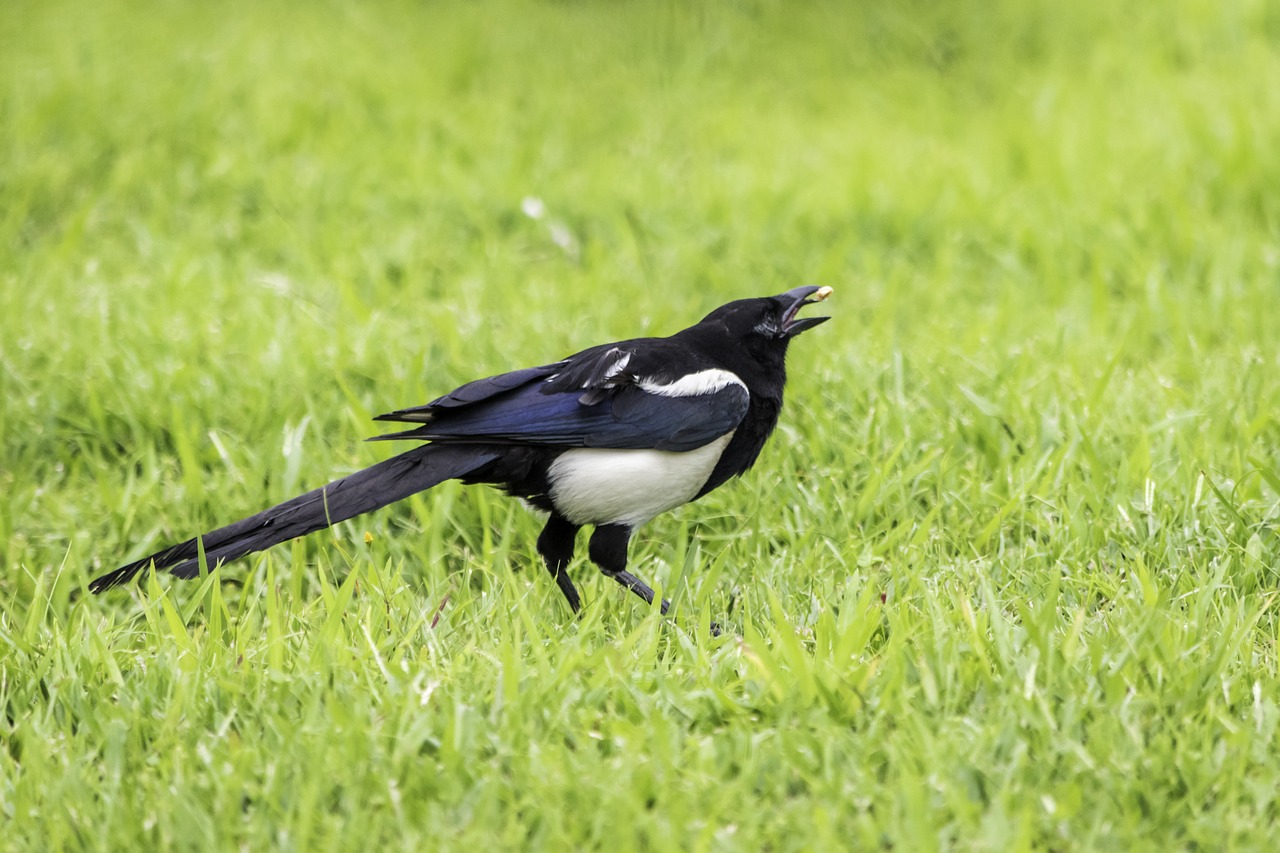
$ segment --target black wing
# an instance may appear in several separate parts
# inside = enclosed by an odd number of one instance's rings
[[[697,369],[689,353],[666,353],[666,342],[644,339],[594,348],[554,364],[525,369],[472,382],[422,407],[398,411],[378,418],[424,424],[418,428],[376,439],[415,439],[441,442],[476,441],[558,446],[685,451],[700,447],[736,428],[746,413],[750,395],[742,382],[724,370],[714,373],[718,380],[693,387],[689,393],[673,394],[672,364],[685,371]]]

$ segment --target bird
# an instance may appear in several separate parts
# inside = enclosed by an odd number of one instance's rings
[[[496,486],[547,516],[535,547],[573,613],[581,611],[581,597],[568,573],[580,528],[591,526],[588,557],[604,574],[652,605],[656,593],[645,581],[628,571],[628,547],[635,531],[658,515],[696,500],[750,469],[777,425],[783,403],[788,346],[796,336],[828,320],[828,316],[798,317],[801,308],[828,299],[833,288],[807,285],[774,296],[740,299],[720,306],[696,324],[665,338],[642,337],[592,347],[558,361],[471,381],[426,404],[382,414],[373,420],[412,426],[368,439],[421,441],[410,450],[246,518],[163,549],[91,580],[89,590],[96,594],[128,582],[149,566],[188,580],[201,574],[201,549],[208,569],[396,502],[451,479]]]

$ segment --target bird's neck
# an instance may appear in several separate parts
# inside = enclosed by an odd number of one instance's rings
[[[702,334],[689,334],[700,330],[694,327],[677,336],[687,336],[684,342],[699,353],[709,364],[732,373],[742,380],[749,392],[753,403],[758,400],[772,402],[775,422],[777,410],[781,407],[786,377],[785,359],[786,355],[786,342],[781,342],[776,346],[761,352],[753,352],[744,347],[740,341],[725,337]]]

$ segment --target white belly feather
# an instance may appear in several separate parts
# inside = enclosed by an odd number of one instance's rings
[[[621,524],[638,527],[660,514],[690,501],[704,486],[733,435],[733,431],[691,451],[679,452],[639,449],[615,449],[583,448],[566,451],[552,463],[548,473],[552,485],[550,496],[558,511],[574,524]]]

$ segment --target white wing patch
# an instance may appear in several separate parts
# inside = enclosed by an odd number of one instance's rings
[[[646,392],[662,396],[677,397],[701,396],[715,393],[731,385],[736,385],[747,391],[744,381],[731,372],[714,368],[683,376],[670,384],[662,384],[644,378],[638,382],[639,387]]]
[[[610,366],[606,371],[604,375],[605,380],[611,379],[625,369],[631,358],[632,353],[622,351],[615,348],[609,353],[620,353],[621,357]]]

